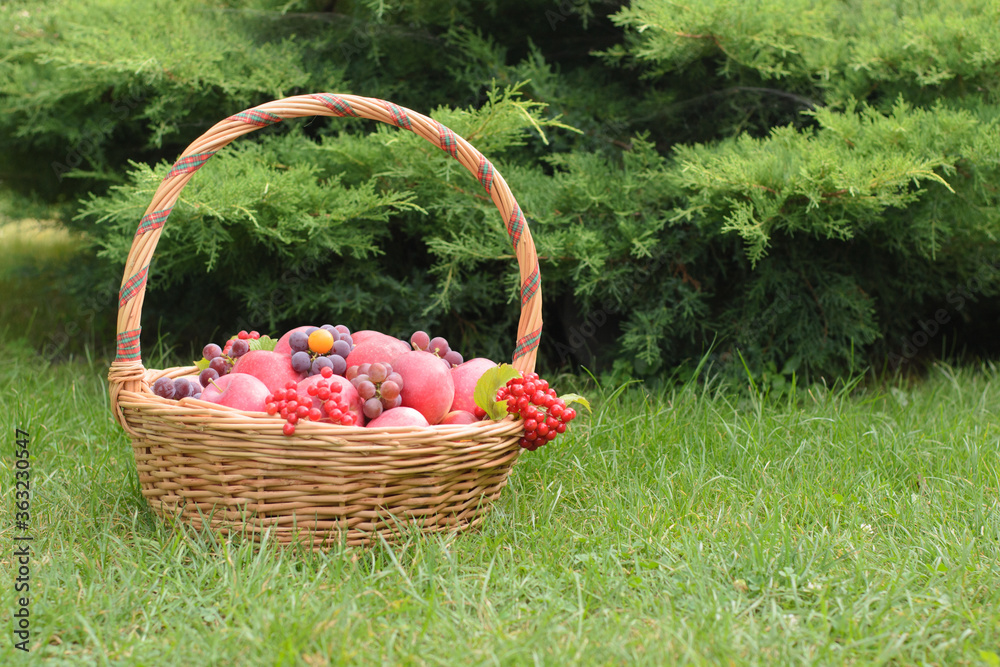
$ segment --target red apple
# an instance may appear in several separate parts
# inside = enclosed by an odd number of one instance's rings
[[[492,361],[484,358],[474,358],[450,369],[455,388],[455,391],[451,410],[461,410],[473,413],[476,406],[474,399],[474,391],[479,380],[486,371],[498,365]]]
[[[297,383],[303,378],[303,374],[296,372],[291,365],[291,359],[289,355],[273,351],[259,350],[251,350],[237,360],[230,374],[249,374],[262,381],[267,388],[272,393],[285,387],[289,381]]]
[[[399,426],[429,426],[428,420],[421,413],[414,409],[407,407],[397,407],[385,411],[378,417],[368,423],[367,426],[373,428]]]
[[[338,383],[341,387],[341,398],[348,406],[350,412],[355,416],[355,426],[364,426],[365,418],[362,411],[363,403],[356,389],[350,381],[340,375],[334,375],[327,379],[331,387]],[[305,379],[298,383],[298,394],[308,396],[308,388],[324,379],[320,374]],[[312,407],[321,408],[323,402],[318,398],[313,396],[313,403]]]
[[[473,413],[463,410],[453,410],[445,415],[440,422],[440,424],[472,424],[480,421]]]
[[[441,363],[441,358],[429,352],[418,350],[414,350],[401,354],[390,362],[394,371],[400,374],[403,380],[402,399],[401,406],[414,408],[422,414],[430,424],[437,424],[451,408],[455,392],[454,383],[450,370]]]
[[[391,363],[393,359],[410,350],[409,344],[391,336],[372,331],[360,344],[355,341],[356,345],[346,359],[348,367],[368,363]]]
[[[252,375],[230,373],[214,380],[201,392],[201,400],[210,402],[240,410],[256,412],[264,412],[266,399],[270,392],[263,382]]]
[[[273,350],[274,351],[289,356],[291,355],[292,351],[288,343],[289,336],[297,331],[304,331],[308,329],[315,328],[311,325],[306,325],[297,327],[287,332],[280,337]]]

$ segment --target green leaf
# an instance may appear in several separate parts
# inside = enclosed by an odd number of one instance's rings
[[[512,365],[502,364],[486,371],[480,378],[474,390],[474,400],[477,406],[484,410],[490,419],[497,420],[503,419],[507,413],[506,408],[507,400],[496,402],[495,397],[498,389],[506,384],[511,379],[522,376]]]
[[[249,339],[248,341],[250,350],[260,350],[273,351],[278,341],[267,336],[263,335],[256,339]]]
[[[206,359],[207,358],[203,358],[195,361],[194,364],[199,370],[204,370],[208,368],[210,364],[210,360]]]
[[[592,412],[592,410],[589,401],[581,395],[573,393],[562,395],[560,397],[568,407],[572,403],[577,403],[584,407],[588,412]]]

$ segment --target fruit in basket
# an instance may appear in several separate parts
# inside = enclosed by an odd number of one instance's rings
[[[463,410],[453,410],[445,415],[439,424],[472,424],[481,421],[471,412]]]
[[[328,330],[320,328],[309,334],[308,339],[308,346],[311,351],[320,355],[324,355],[328,353],[333,349],[335,340],[332,333]]]
[[[271,392],[283,387],[290,381],[299,382],[304,376],[292,368],[291,360],[289,356],[274,351],[260,350],[254,350],[246,353],[237,360],[230,374],[248,374],[260,380],[267,388]]]
[[[331,398],[319,390],[324,383],[336,396],[342,413],[349,413],[353,418],[353,425],[364,425],[363,410],[363,402],[354,386],[343,377],[332,373],[325,375],[321,373],[304,379],[297,384],[298,395],[310,396],[312,401],[310,407],[323,410],[325,403]],[[322,421],[341,423],[326,413]],[[316,393],[311,392],[310,387],[316,387]]]
[[[246,373],[231,373],[212,381],[201,393],[200,399],[210,402],[240,410],[256,412],[264,412],[266,399],[270,392],[263,382],[254,376]]]
[[[429,426],[428,420],[418,411],[412,408],[406,407],[397,407],[385,411],[378,417],[369,422],[367,426],[373,428],[377,428],[399,426]]]
[[[309,376],[318,376],[324,367],[330,368],[334,374],[343,375],[347,368],[346,358],[354,348],[353,336],[346,325],[335,325],[325,324],[320,327],[308,325],[297,327],[285,333],[276,344],[274,350],[289,357],[294,370]]]
[[[284,354],[290,355],[293,351],[289,343],[289,340],[294,333],[301,332],[305,332],[308,330],[317,328],[311,325],[305,325],[292,329],[281,336],[275,346],[273,351]],[[305,350],[307,346],[303,346],[298,350]],[[308,333],[304,338],[308,339]]]
[[[589,409],[589,403],[581,396],[574,394],[568,394],[560,398],[547,382],[536,373],[529,373],[511,379],[496,391],[496,402],[505,402],[507,413],[524,420],[525,435],[519,440],[520,447],[533,451],[544,444],[553,440],[560,434],[565,432],[569,423],[577,417],[575,409],[567,407],[569,403],[578,402]]]
[[[454,396],[451,409],[467,411],[473,414],[476,406],[474,395],[475,389],[479,380],[488,369],[497,367],[497,363],[485,358],[474,358],[450,369],[455,388]]]
[[[437,356],[429,352],[420,350],[414,350],[403,353],[391,362],[393,370],[402,377],[403,381],[401,406],[417,409],[431,424],[437,424],[451,408],[454,397],[455,387],[450,371]]]
[[[357,390],[363,402],[363,413],[370,419],[377,418],[383,411],[400,406],[402,400],[400,395],[404,384],[402,377],[394,371],[391,365],[387,363],[376,362],[353,366],[348,369],[346,376]]]
[[[198,397],[202,391],[202,387],[197,378],[192,378],[182,377],[173,379],[165,377],[161,377],[153,384],[153,393],[162,398],[177,400],[187,397]]]
[[[394,337],[374,331],[365,338],[363,342],[357,343],[346,359],[347,367],[358,366],[365,363],[373,363],[377,362],[390,363],[398,356],[411,350],[408,344]]]
[[[442,337],[437,337],[431,338],[428,333],[422,331],[418,331],[410,336],[410,343],[414,350],[418,350],[430,352],[444,360],[449,368],[462,364],[464,360],[462,355],[451,348],[447,340]]]

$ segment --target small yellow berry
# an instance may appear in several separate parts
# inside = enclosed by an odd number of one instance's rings
[[[324,329],[318,329],[309,335],[308,341],[309,349],[318,354],[326,354],[333,348],[334,342],[332,334],[328,331]]]

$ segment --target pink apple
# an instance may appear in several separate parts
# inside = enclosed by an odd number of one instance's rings
[[[472,424],[480,421],[473,413],[463,410],[453,410],[445,415],[440,422],[440,424]]]
[[[304,331],[308,329],[315,328],[311,325],[306,325],[297,327],[287,332],[280,337],[273,350],[274,351],[286,355],[290,357],[292,351],[288,343],[290,335],[297,331]]]
[[[421,413],[414,409],[407,407],[397,407],[385,411],[378,417],[368,423],[367,426],[371,428],[389,427],[396,426],[429,426],[428,420]]]
[[[364,426],[365,418],[362,411],[363,403],[356,389],[350,381],[340,375],[334,375],[327,379],[331,387],[336,384],[340,384],[342,400],[348,405],[349,411],[355,416],[355,425]],[[320,374],[303,379],[298,385],[298,394],[308,396],[308,388],[324,379]],[[323,402],[318,398],[313,396],[313,403],[312,407],[321,408]]]
[[[391,361],[391,365],[394,371],[400,374],[403,380],[402,399],[402,406],[414,408],[422,414],[430,424],[437,424],[451,408],[455,392],[454,383],[450,370],[441,363],[441,358],[429,352],[418,350],[403,353]]]
[[[361,330],[351,333],[352,340],[355,345],[358,345],[376,334],[380,336],[385,335],[380,332],[372,330]]]
[[[348,367],[361,364],[378,362],[389,363],[395,358],[411,349],[408,344],[394,337],[372,331],[360,344],[355,341],[356,345],[346,359]]]
[[[252,375],[230,373],[214,380],[202,391],[201,400],[210,402],[240,410],[256,412],[264,412],[266,399],[270,392],[263,382]]]
[[[230,374],[249,374],[262,381],[269,391],[273,392],[284,388],[289,381],[297,383],[303,378],[303,374],[296,372],[291,365],[291,359],[289,355],[273,351],[259,350],[251,350],[237,360]]]
[[[450,369],[455,388],[452,410],[461,410],[473,413],[476,406],[474,399],[474,391],[479,380],[486,371],[498,365],[492,361],[484,358],[474,358]]]

